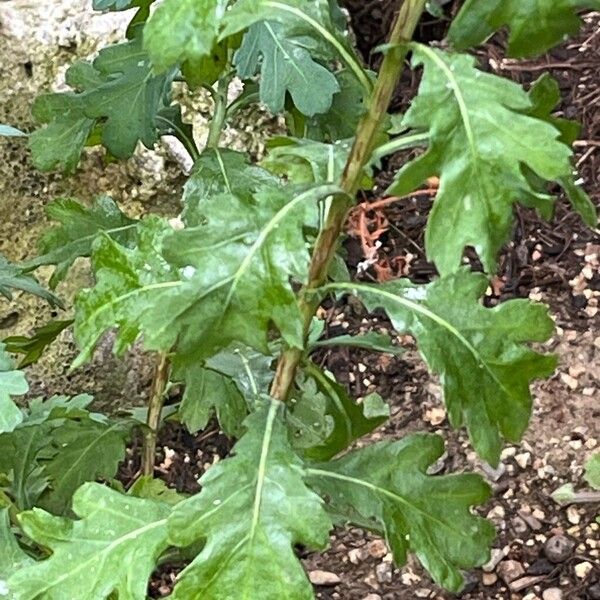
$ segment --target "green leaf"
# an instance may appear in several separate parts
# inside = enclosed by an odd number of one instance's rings
[[[4,489],[20,510],[41,506],[58,514],[64,513],[69,507],[72,494],[81,483],[99,478],[109,479],[114,477],[119,463],[125,456],[125,441],[128,437],[133,423],[129,421],[113,421],[86,410],[92,400],[92,396],[82,395],[71,398],[59,396],[43,402],[39,399],[32,400],[23,421],[14,431],[0,435],[0,472],[8,475],[10,484]]]
[[[104,600],[114,592],[124,599],[141,599],[146,597],[147,583],[159,556],[167,547],[167,518],[172,508],[168,504],[121,494],[99,484],[88,483],[79,488],[73,499],[73,511],[80,519],[76,521],[50,515],[39,508],[21,514],[19,520],[26,534],[38,543],[51,549],[52,557],[20,570],[8,579],[9,593],[13,594],[16,600],[32,600],[42,597],[49,600],[84,597],[88,600]]]
[[[278,23],[265,21],[252,25],[244,37],[241,47],[235,54],[234,63],[241,78],[248,79],[260,72],[260,99],[273,113],[280,113],[284,110],[286,93],[289,92],[295,105],[301,113],[310,116],[328,111],[332,103],[332,97],[340,88],[336,78],[329,70],[314,60],[303,38],[289,37],[284,26]],[[313,93],[316,88],[320,93]]]
[[[584,477],[588,484],[595,489],[600,489],[600,453],[597,453],[590,458],[586,464],[585,469],[585,473]]]
[[[177,351],[191,360],[202,360],[237,341],[268,355],[267,335],[273,323],[288,343],[298,347],[303,346],[302,320],[290,279],[300,282],[306,279],[309,257],[303,235],[303,223],[316,220],[317,200],[340,193],[337,187],[330,185],[311,188],[290,198],[290,191],[274,188],[259,191],[249,203],[229,194],[210,197],[203,202],[201,209],[206,218],[204,224],[174,232],[158,219],[147,219],[139,225],[138,248],[129,250],[106,238],[97,240],[92,259],[97,282],[96,287],[79,294],[76,303],[75,335],[83,350],[74,364],[78,366],[88,358],[102,333],[115,326],[119,327],[115,345],[116,352],[121,352],[132,344],[143,331],[146,349],[170,350],[177,342]]]
[[[175,489],[169,488],[165,482],[160,479],[156,479],[151,476],[142,476],[136,480],[132,486],[128,489],[128,494],[140,498],[148,499],[174,506],[187,497],[182,494],[178,493]]]
[[[365,89],[349,70],[346,69],[336,74],[339,86],[339,90],[333,97],[331,106],[326,113],[318,114],[307,120],[306,127],[306,136],[312,139],[332,142],[351,138],[355,135],[359,121],[365,109]]]
[[[398,442],[385,441],[352,452],[335,461],[309,469],[310,484],[328,499],[329,507],[337,516],[385,536],[394,555],[395,562],[400,565],[405,563],[409,551],[415,553],[437,583],[452,591],[461,590],[463,579],[460,570],[484,564],[488,559],[490,545],[494,537],[494,528],[487,521],[472,514],[471,507],[485,502],[490,496],[489,488],[482,478],[471,474],[428,476],[426,471],[444,452],[443,440],[436,435],[421,434],[409,436]]]
[[[24,267],[13,264],[9,262],[0,254],[0,295],[12,301],[12,290],[18,290],[35,295],[45,300],[53,306],[62,306],[61,301],[53,294],[41,286],[35,278],[25,273]]]
[[[93,242],[99,234],[103,234],[126,246],[130,246],[135,236],[136,221],[126,216],[109,196],[102,196],[95,199],[90,209],[72,199],[59,199],[46,206],[46,213],[51,220],[59,222],[61,224],[46,231],[40,242],[40,255],[24,264],[24,268],[30,269],[45,265],[57,265],[50,281],[51,288],[55,288],[58,283],[63,280],[70,268],[77,258],[90,256]]]
[[[455,428],[466,424],[473,445],[482,458],[492,465],[498,464],[503,438],[514,443],[519,441],[529,421],[532,403],[529,384],[534,379],[550,375],[557,364],[554,356],[538,354],[525,345],[530,342],[543,342],[553,334],[553,323],[545,306],[533,304],[527,300],[511,300],[491,309],[486,308],[479,302],[488,285],[487,277],[464,270],[440,279],[427,286],[416,286],[401,280],[377,286],[362,284],[330,284],[329,289],[350,290],[358,294],[369,309],[384,308],[398,333],[411,333],[417,340],[420,351],[432,371],[440,375],[450,421]]]
[[[561,141],[568,146],[572,145],[579,135],[581,127],[578,122],[553,116],[552,112],[561,103],[560,89],[558,83],[548,74],[544,74],[533,84],[529,92],[529,97],[532,103],[532,107],[527,114],[546,121],[552,125],[561,132]],[[595,206],[585,190],[576,183],[574,174],[570,174],[559,181],[565,191],[573,207],[581,216],[585,224],[591,227],[596,227],[598,223],[598,216]]]
[[[9,484],[3,488],[20,511],[32,508],[48,485],[48,480],[44,472],[44,468],[38,462],[38,455],[49,445],[50,440],[46,435],[46,429],[39,427],[21,427],[10,433],[0,435],[0,472],[8,476]]]
[[[223,30],[220,35],[221,40],[261,23],[266,23],[277,26],[272,31],[282,34],[276,37],[282,47],[289,47],[289,40],[294,39],[294,45],[298,44],[309,51],[312,58],[326,64],[341,60],[360,83],[366,93],[371,93],[373,85],[369,75],[364,69],[351,44],[347,29],[347,20],[335,2],[331,0],[238,0],[225,14],[223,20]],[[257,35],[253,34],[251,39]]]
[[[4,344],[0,342],[0,433],[11,432],[22,422],[23,418],[22,412],[12,399],[12,396],[20,396],[26,393],[29,388],[24,373],[14,369],[13,361],[7,353]]]
[[[181,547],[202,540],[206,541],[203,550],[181,575],[172,596],[174,600],[248,598],[266,600],[312,600],[312,588],[293,549],[298,543],[313,548],[325,548],[331,524],[320,498],[305,486],[303,464],[290,448],[285,427],[279,414],[280,403],[272,401],[270,406],[249,417],[246,434],[234,448],[235,456],[213,466],[201,479],[201,493],[177,505],[169,519],[170,542]]]
[[[0,137],[27,137],[27,134],[18,129],[8,125],[0,124]]]
[[[398,356],[404,354],[404,349],[400,346],[394,345],[388,335],[371,331],[364,334],[356,335],[344,335],[316,341],[313,343],[313,347],[334,347],[341,346],[366,349],[375,352],[381,352],[391,354]]]
[[[7,585],[6,581],[10,575],[30,564],[32,560],[20,547],[13,533],[12,534],[8,509],[0,509],[0,548],[2,548],[2,552],[0,552],[0,596],[7,596]]]
[[[44,325],[35,329],[31,337],[21,336],[12,336],[4,339],[3,342],[6,346],[8,352],[25,355],[19,363],[19,368],[23,368],[37,362],[47,347],[52,344],[61,333],[74,322],[71,320],[58,320],[51,321]]]
[[[228,0],[165,0],[159,6],[147,23],[144,30],[144,46],[157,72],[161,73],[176,65],[190,61],[196,62],[210,55],[217,37],[220,21],[227,7]]]
[[[100,479],[108,480],[116,475],[119,463],[125,458],[126,443],[130,437],[132,422],[120,421],[103,423],[88,419],[80,421],[67,421],[52,432],[51,446],[46,449],[46,454],[53,454],[52,459],[44,461],[44,473],[49,479],[50,487],[42,496],[36,505],[56,514],[64,514],[75,491],[85,482]]]
[[[285,419],[289,429],[291,443],[295,449],[303,451],[314,447],[323,445],[333,432],[335,424],[332,416],[327,414],[328,404],[328,398],[318,388],[315,380],[307,377],[303,380],[297,377],[298,396],[292,397],[289,407],[285,414]]]
[[[279,186],[279,180],[264,169],[250,163],[246,154],[226,149],[207,149],[194,165],[194,170],[185,185],[184,194],[182,201],[184,206],[182,217],[187,226],[197,226],[205,222],[209,215],[210,204],[205,205],[211,197],[227,193],[235,196],[240,200],[251,204],[253,196],[260,190],[267,187],[275,187]]]
[[[474,58],[464,55],[454,55],[421,45],[413,45],[413,67],[424,65],[424,74],[419,91],[404,119],[404,125],[420,132],[427,131],[429,135],[429,147],[426,152],[401,169],[388,193],[402,195],[417,188],[429,177],[435,175],[440,176],[440,187],[427,225],[426,240],[427,254],[443,275],[459,269],[465,246],[471,246],[476,249],[487,272],[494,272],[499,250],[509,237],[513,219],[513,204],[518,201],[531,204],[550,204],[551,198],[546,194],[541,194],[524,173],[524,166],[543,180],[558,181],[571,175],[571,150],[559,141],[559,132],[548,123],[525,114],[531,107],[531,100],[516,83],[476,70]]]
[[[46,128],[35,131],[30,138],[30,142],[34,163],[40,170],[49,170],[61,165],[66,171],[74,171],[82,150],[96,125],[101,125],[101,142],[115,158],[126,158],[132,155],[139,140],[150,149],[158,139],[156,119],[158,113],[170,104],[170,87],[174,76],[173,72],[158,76],[153,75],[148,58],[141,46],[142,42],[139,37],[124,43],[104,48],[92,63],[76,63],[67,70],[67,83],[77,91],[57,94],[46,94],[37,99],[33,107],[34,116],[41,122],[49,124]]]
[[[93,0],[93,10],[104,11],[106,10],[117,11],[127,10],[136,7],[141,7],[149,5],[154,1],[152,0]]]
[[[248,413],[248,407],[244,399],[234,382],[228,377],[210,369],[205,368],[197,363],[193,363],[187,367],[181,376],[185,381],[186,385],[179,412],[180,419],[192,433],[205,429],[214,412],[222,429],[230,437],[239,437],[242,430],[241,425]]]
[[[289,182],[300,184],[309,184],[339,181],[343,172],[351,147],[351,141],[338,141],[333,144],[327,144],[311,140],[286,137],[272,137],[266,143],[267,156],[262,160],[261,165],[269,171],[278,175],[286,177]],[[364,188],[369,188],[369,181],[366,177]]]
[[[541,2],[537,0],[467,0],[453,21],[449,34],[450,41],[459,49],[465,49],[482,43],[495,32],[506,26],[510,29],[508,48],[509,55],[516,57],[532,57],[543,53],[577,32],[581,24],[577,11],[587,9],[600,11],[600,0],[554,0]]]
[[[351,443],[369,433],[375,429],[389,418],[389,408],[383,401],[379,395],[371,395],[364,398],[362,406],[356,403],[348,394],[344,387],[335,381],[332,375],[323,371],[314,364],[310,363],[305,366],[305,373],[316,381],[318,392],[326,397],[327,403],[325,411],[332,421],[331,433],[323,442],[306,450],[304,455],[315,460],[327,460],[349,447]]]

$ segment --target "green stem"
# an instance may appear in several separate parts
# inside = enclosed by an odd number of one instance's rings
[[[371,162],[375,163],[381,159],[400,150],[417,146],[426,145],[429,139],[429,133],[416,133],[397,137],[380,146],[372,153]]]
[[[142,455],[142,471],[143,475],[152,477],[154,473],[154,468],[156,452],[156,444],[158,431],[160,423],[166,388],[169,380],[169,376],[170,366],[167,354],[160,354],[157,361],[149,403],[147,419],[147,430],[144,436],[143,450]]]
[[[214,102],[214,113],[209,128],[209,132],[206,147],[215,149],[218,148],[227,115],[228,93],[229,85],[232,78],[232,73],[228,73],[219,80],[213,96]]]
[[[319,302],[311,297],[310,291],[320,287],[326,279],[346,218],[347,213],[360,186],[364,168],[370,158],[375,146],[377,136],[382,127],[408,51],[408,45],[413,35],[426,4],[426,0],[404,0],[394,23],[389,40],[389,44],[368,105],[368,110],[359,123],[357,134],[340,183],[342,190],[347,193],[347,198],[339,198],[332,205],[314,248],[310,265],[308,282],[299,300],[299,304],[304,323],[304,330],[306,335]],[[276,372],[270,392],[272,397],[285,402],[293,385],[297,368],[302,357],[302,350],[298,348],[289,348],[283,352],[279,359]]]

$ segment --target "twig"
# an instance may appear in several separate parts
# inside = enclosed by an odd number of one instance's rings
[[[161,353],[158,358],[154,376],[148,409],[147,422],[147,430],[144,436],[142,459],[142,473],[146,476],[153,476],[155,460],[157,435],[163,406],[166,387],[168,383],[170,367],[168,358],[166,354]]]

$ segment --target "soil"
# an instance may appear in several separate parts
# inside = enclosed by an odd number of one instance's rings
[[[359,529],[335,530],[327,553],[302,555],[318,598],[348,600],[405,600],[415,598],[518,599],[566,598],[586,600],[600,599],[600,527],[595,521],[599,504],[559,506],[550,494],[566,482],[583,489],[583,463],[600,445],[600,314],[600,231],[587,229],[562,198],[550,223],[540,220],[534,212],[519,207],[512,240],[503,251],[499,273],[487,293],[486,304],[491,306],[511,298],[526,297],[549,304],[557,325],[557,334],[544,346],[560,356],[560,366],[552,379],[534,384],[535,408],[530,428],[520,446],[507,445],[498,470],[478,461],[463,432],[452,431],[448,426],[438,383],[429,375],[410,336],[397,340],[407,350],[400,358],[346,349],[325,350],[313,357],[345,384],[356,399],[376,390],[391,404],[391,421],[371,436],[371,440],[397,439],[413,431],[437,432],[446,438],[447,450],[438,472],[479,471],[491,484],[494,498],[478,512],[494,521],[498,532],[490,564],[466,573],[463,593],[454,596],[436,587],[414,557],[402,568],[396,568],[383,541]],[[485,68],[526,85],[548,70],[558,81],[564,98],[557,114],[582,121],[583,127],[575,158],[585,186],[597,205],[600,201],[600,84],[596,74],[600,64],[600,13],[586,15],[586,24],[579,37],[536,61],[518,63],[504,59],[504,38],[499,34],[477,52]],[[385,225],[374,264],[364,272],[356,269],[365,258],[360,240],[349,237],[347,243],[348,265],[357,277],[370,280],[404,275],[416,282],[428,282],[436,275],[423,250],[423,229],[432,202],[426,193],[411,200],[369,213],[373,224]],[[165,480],[182,490],[197,490],[196,478],[214,461],[225,457],[230,447],[214,427],[203,434],[210,438],[192,437],[172,428],[162,440],[161,465],[166,450],[171,457]],[[354,16],[360,48],[370,64],[378,63],[371,50],[383,41],[393,3],[345,1]],[[381,315],[369,315],[353,304],[339,304],[323,310],[328,335],[390,329]],[[153,598],[167,595],[182,565],[171,565],[157,573],[150,587]],[[418,87],[418,78],[405,75],[395,99],[396,110],[404,109]],[[393,156],[378,177],[379,189],[384,189],[407,154]],[[440,39],[445,25],[432,18],[421,25],[420,39]],[[552,549],[557,547],[566,549],[559,561]],[[177,484],[188,481],[190,470],[195,474],[191,486]],[[473,268],[478,269],[477,259],[471,256]]]

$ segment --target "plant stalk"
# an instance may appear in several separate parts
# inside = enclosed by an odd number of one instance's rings
[[[383,124],[408,51],[408,47],[426,4],[426,0],[403,0],[390,35],[385,56],[370,99],[367,112],[360,121],[354,143],[349,156],[339,186],[348,196],[339,198],[333,202],[314,248],[310,265],[308,282],[300,297],[299,304],[304,324],[305,336],[308,331],[318,304],[311,296],[310,292],[320,287],[325,281],[341,235],[348,211],[353,204],[362,179],[363,171],[374,149],[377,137]],[[297,368],[302,357],[302,350],[298,348],[287,348],[280,357],[270,393],[273,398],[285,402],[293,385]]]
[[[155,461],[157,436],[160,423],[162,410],[164,402],[165,393],[169,378],[170,366],[167,354],[161,353],[158,358],[154,376],[148,408],[147,423],[147,430],[144,436],[142,459],[142,475],[152,477],[154,473],[154,467]]]
[[[214,112],[210,124],[206,147],[215,149],[218,148],[224,126],[227,113],[228,95],[229,85],[233,76],[229,73],[219,79],[218,83],[213,95],[214,103]]]

